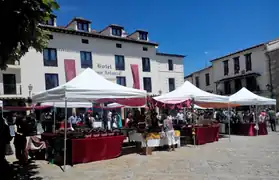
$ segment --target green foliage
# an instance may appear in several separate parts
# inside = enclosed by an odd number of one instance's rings
[[[49,32],[42,29],[39,25],[40,22],[44,22],[49,19],[54,10],[58,10],[59,6],[55,0],[0,0],[0,10],[1,24],[0,47],[0,66],[1,70],[6,69],[8,62],[14,63],[13,62],[20,59],[31,47],[40,52],[47,46],[49,36]]]

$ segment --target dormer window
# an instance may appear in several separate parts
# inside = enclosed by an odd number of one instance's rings
[[[113,27],[112,28],[112,35],[117,36],[121,36],[122,34],[122,29],[121,28]]]
[[[54,26],[54,17],[50,17],[46,22],[46,25],[49,25]]]
[[[77,24],[77,29],[81,31],[85,31],[88,32],[89,30],[89,26],[88,22],[86,22],[78,21]]]
[[[140,40],[144,40],[147,41],[147,32],[139,32],[139,38]]]
[[[50,15],[49,19],[41,23],[43,24],[53,26],[55,25],[55,20],[56,16],[54,15]]]

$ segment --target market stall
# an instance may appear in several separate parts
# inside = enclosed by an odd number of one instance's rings
[[[68,107],[68,102],[93,102],[100,103],[111,102],[115,102],[130,106],[141,106],[145,104],[147,95],[146,91],[126,87],[119,85],[107,80],[103,77],[98,74],[92,69],[88,68],[80,74],[73,79],[66,83],[62,85],[46,91],[36,94],[32,97],[34,102],[58,102],[65,101],[65,130],[67,126],[67,119],[68,117],[66,108]],[[76,137],[71,139],[76,139],[72,143],[76,145],[86,144],[81,142],[86,142],[87,146],[80,146],[80,152],[84,152],[78,156],[80,157],[74,158],[74,162],[79,162],[80,160],[75,159],[81,159],[81,155],[86,160],[82,160],[82,162],[86,161],[87,162],[99,159],[103,159],[103,157],[94,158],[88,153],[83,153],[89,151],[88,147],[98,146],[94,143],[99,142],[91,136],[86,139],[81,137],[78,141]],[[67,131],[63,131],[64,137],[64,170],[65,170],[66,161],[67,153],[66,148],[72,147],[68,151],[76,152],[76,149],[71,146],[67,146],[67,142],[71,138],[67,136]],[[96,148],[96,154],[102,155],[102,152],[107,151],[113,151],[113,148],[108,148],[108,145],[103,145],[102,148]],[[114,146],[121,147],[122,143],[124,139],[124,136],[122,136],[118,138],[117,137]],[[104,136],[100,140],[107,138],[109,138],[111,142],[114,138]],[[93,138],[92,140],[88,140],[91,138]],[[107,156],[108,158],[113,156]]]
[[[234,94],[229,97],[229,101],[232,103],[236,103],[240,105],[250,105],[255,105],[256,107],[255,118],[255,122],[251,123],[247,123],[241,122],[232,125],[231,128],[232,133],[240,135],[254,136],[257,135],[264,135],[268,134],[267,130],[266,123],[260,123],[258,119],[258,106],[265,105],[276,105],[276,100],[260,96],[257,95],[248,90],[244,87],[243,88]]]
[[[218,124],[214,124],[216,125],[205,126],[183,127],[181,130],[181,135],[184,136],[190,137],[190,140],[193,144],[200,145],[217,141],[219,140],[219,126]],[[194,139],[192,134],[194,130],[195,134],[194,135],[195,137]],[[197,142],[192,142],[195,140]]]
[[[198,88],[188,81],[186,81],[183,85],[173,91],[154,98],[157,102],[161,103],[170,104],[180,104],[186,101],[191,101],[192,113],[194,113],[195,104],[204,108],[211,107],[209,108],[221,107],[236,106],[236,104],[229,104],[229,97],[225,96],[218,95],[206,92]],[[208,142],[212,142],[218,140],[219,133],[215,129],[219,129],[219,125],[213,125],[213,120],[208,120],[212,123],[206,124],[201,123],[203,122],[197,122],[193,120],[191,124],[187,126],[177,128],[181,130],[181,134],[188,136],[193,139],[194,144],[203,144]]]

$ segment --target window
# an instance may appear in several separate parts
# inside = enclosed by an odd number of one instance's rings
[[[252,69],[251,55],[251,53],[245,55],[246,63],[246,71],[251,71]]]
[[[225,76],[229,74],[229,71],[228,60],[224,60],[226,61],[223,61],[224,65],[224,74]]]
[[[46,90],[51,89],[55,87],[59,86],[58,75],[59,74],[46,73],[45,76],[45,84]]]
[[[143,51],[148,51],[148,48],[147,47],[143,47]]]
[[[48,35],[49,39],[53,39],[53,35]]]
[[[53,17],[51,17],[47,20],[46,21],[44,24],[52,26],[54,26],[54,19],[56,18]]]
[[[240,68],[239,61],[239,57],[235,57],[233,58],[234,62],[234,73],[237,74],[239,73]]]
[[[16,79],[16,75],[14,74],[3,74],[3,86],[4,94],[17,94]]]
[[[116,47],[118,48],[122,48],[122,44],[116,43]]]
[[[259,90],[257,83],[256,77],[252,76],[248,77],[246,77],[246,88],[251,91],[255,91]]]
[[[57,67],[57,50],[53,48],[46,48],[43,50],[44,66],[53,66]]]
[[[151,71],[150,64],[150,59],[148,58],[142,58],[142,64],[143,72],[150,72]]]
[[[205,75],[206,82],[206,86],[209,86],[210,84],[210,75],[211,74],[207,73]]]
[[[115,66],[116,70],[125,70],[125,61],[124,56],[120,55],[115,55]]]
[[[199,78],[198,76],[195,77],[196,87],[200,88],[198,87],[200,87]]]
[[[141,40],[145,40],[146,42],[147,38],[147,33],[145,32],[139,32],[139,39]]]
[[[169,71],[173,71],[173,62],[170,58],[168,61],[168,67]]]
[[[81,68],[92,68],[92,56],[91,52],[82,51],[80,52],[81,64]]]
[[[112,30],[112,35],[117,36],[121,36],[122,34],[122,29],[120,28],[113,27]]]
[[[126,86],[126,77],[121,76],[117,76],[116,78],[117,84],[124,86]]]
[[[175,91],[175,79],[173,78],[169,78],[169,92],[173,91],[174,89]]]
[[[152,87],[151,78],[149,77],[144,77],[143,80],[144,90],[146,90],[148,92],[152,92]]]
[[[77,22],[77,29],[81,31],[85,31],[88,32],[89,30],[89,24],[86,22]]]
[[[235,92],[239,91],[242,87],[242,84],[241,79],[235,79]]]
[[[89,44],[89,40],[87,39],[83,39],[80,41],[84,44]]]
[[[230,81],[225,81],[224,84],[224,92],[226,95],[231,94],[231,90]]]

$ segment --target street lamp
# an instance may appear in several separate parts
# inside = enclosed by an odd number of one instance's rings
[[[33,89],[33,88],[32,84],[29,84],[28,86],[29,94],[29,98],[31,98],[31,93]]]
[[[266,86],[267,90],[271,93],[271,98],[273,98],[273,89],[272,85],[268,84]]]

